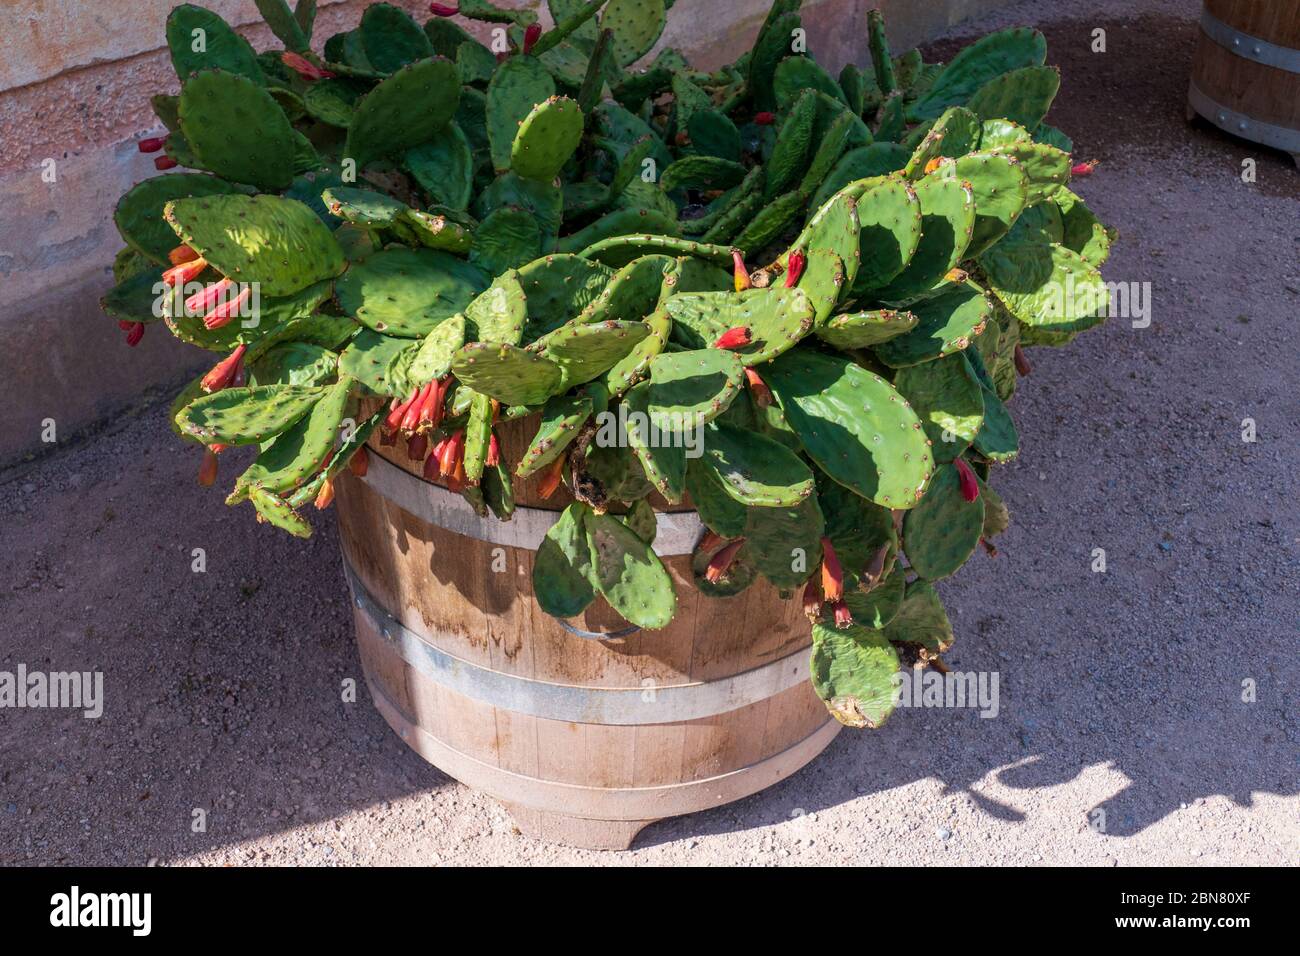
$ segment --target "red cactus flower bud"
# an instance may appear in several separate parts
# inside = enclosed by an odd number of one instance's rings
[[[422,431],[428,431],[434,429],[440,424],[444,414],[444,405],[446,390],[450,381],[450,376],[446,376],[443,380],[434,380],[431,388],[420,405],[417,424],[417,428]]]
[[[133,322],[127,333],[126,342],[129,347],[133,347],[137,346],[144,336],[145,330],[145,324],[142,322]]]
[[[456,492],[462,492],[469,484],[465,467],[463,455],[457,460],[455,472],[447,477],[447,486],[449,490]]]
[[[379,445],[382,447],[394,446],[396,442],[396,432],[394,431],[384,430],[381,428]]]
[[[691,140],[688,132],[684,131],[680,131],[675,134],[674,143],[678,147],[684,147],[690,144]]]
[[[247,349],[247,344],[241,344],[224,359],[212,368],[201,380],[201,388],[208,394],[228,387],[234,379],[242,364],[243,356]]]
[[[138,149],[140,153],[148,154],[158,152],[164,148],[167,136],[165,135],[161,137],[155,137],[145,138],[138,141]]]
[[[529,54],[542,34],[542,28],[540,23],[533,23],[526,26],[523,43],[523,53]]]
[[[784,283],[786,288],[792,288],[797,285],[807,263],[807,256],[800,250],[796,250],[790,253],[787,262],[787,269]]]
[[[205,328],[212,330],[223,327],[239,315],[245,305],[251,297],[251,286],[245,285],[235,297],[219,303],[204,316],[203,321]]]
[[[967,502],[974,502],[979,497],[979,485],[975,474],[968,463],[963,458],[958,458],[953,462],[958,472],[960,489],[963,499]]]
[[[186,298],[184,302],[184,307],[189,314],[204,314],[210,311],[235,283],[230,278],[224,278],[219,281],[205,286],[201,291]]]
[[[160,156],[154,159],[154,165],[157,171],[165,171],[176,167],[180,164],[175,159],[169,156]]]
[[[852,613],[847,605],[843,600],[836,601],[832,607],[836,627],[841,629],[846,628],[852,625],[853,621]]]
[[[216,453],[210,448],[205,448],[197,477],[198,485],[205,487],[209,487],[215,483],[218,473],[219,464]]]
[[[500,449],[497,436],[494,432],[490,434],[488,450],[485,459],[485,464],[489,467],[497,467],[500,462]]]
[[[395,396],[390,404],[390,410],[383,423],[382,429],[388,433],[393,433],[398,429],[409,406],[418,393],[413,393],[410,397],[403,399]]]
[[[726,541],[714,531],[706,529],[704,534],[696,546],[696,550],[701,553],[711,553],[722,546]]]
[[[774,125],[776,118],[775,113],[768,111],[762,111],[755,114],[754,119],[755,124],[761,126]]]
[[[439,472],[442,477],[446,478],[455,474],[457,470],[457,465],[462,461],[465,437],[464,429],[459,429],[449,438],[444,446],[439,459]]]
[[[825,601],[832,604],[841,600],[843,595],[843,571],[831,541],[826,535],[821,538],[823,548],[823,558],[821,572],[821,589]]]
[[[120,331],[130,331],[137,323],[130,320],[118,320],[117,324]]]
[[[1020,345],[1016,345],[1014,349],[1013,356],[1014,363],[1017,373],[1022,377],[1031,375],[1032,367],[1023,349]]]
[[[369,453],[364,445],[357,448],[349,460],[348,465],[349,471],[357,477],[363,477],[368,473]]]
[[[430,11],[435,15],[441,17],[449,17],[457,15],[459,12],[457,6],[435,2],[430,5]]]
[[[705,577],[708,582],[716,584],[727,577],[727,573],[741,547],[745,544],[745,539],[739,538],[727,544],[712,557],[705,570]]]
[[[174,266],[166,270],[162,275],[162,281],[168,285],[175,287],[182,287],[190,282],[203,272],[207,267],[207,262],[201,256]]]
[[[732,253],[734,268],[734,286],[736,291],[742,291],[752,287],[752,283],[746,266],[743,259],[741,251],[733,248]]]
[[[539,481],[538,488],[538,494],[543,499],[548,499],[560,486],[562,482],[564,464],[566,459],[563,454],[549,465]]]
[[[321,67],[299,54],[287,51],[281,54],[280,61],[293,70],[303,79],[309,82],[336,77],[335,73]]]
[[[1091,160],[1091,161],[1074,164],[1071,168],[1071,173],[1072,177],[1085,177],[1091,174],[1099,164],[1097,160]]]
[[[740,347],[750,344],[752,340],[751,330],[744,326],[736,326],[727,330],[714,341],[713,347],[720,349],[731,349]]]
[[[757,372],[746,366],[744,372],[751,396],[757,405],[761,408],[774,404],[774,398],[769,388]]]
[[[199,254],[187,245],[180,245],[169,251],[168,256],[171,265],[176,266],[199,259]]]
[[[334,485],[332,479],[326,478],[323,482],[314,501],[314,505],[317,510],[323,510],[329,507],[334,499]]]
[[[432,380],[423,386],[419,387],[408,404],[400,425],[400,430],[407,434],[412,434],[417,430],[420,420],[421,413],[425,404],[429,399],[437,382]]]
[[[229,446],[223,443],[213,443],[207,447],[215,454],[220,454],[227,450]]]
[[[428,450],[428,436],[424,433],[416,433],[409,438],[407,444],[407,452],[408,458],[412,461],[419,462],[425,460]]]
[[[818,581],[814,578],[808,581],[803,592],[802,601],[803,612],[811,621],[816,622],[820,616],[822,597]]]
[[[426,480],[433,481],[439,477],[439,463],[442,451],[445,447],[446,439],[444,438],[436,444],[431,452],[425,460],[422,471],[422,475]]]

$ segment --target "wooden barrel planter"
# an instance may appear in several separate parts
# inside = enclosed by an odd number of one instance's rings
[[[1188,117],[1199,115],[1229,133],[1289,153],[1300,167],[1300,0],[1205,0],[1188,95]]]
[[[479,518],[461,496],[422,478],[402,447],[382,447],[372,438],[367,476],[342,475],[336,492],[341,542],[364,673],[377,708],[407,744],[448,775],[503,802],[527,835],[575,846],[624,849],[649,822],[721,805],[755,793],[794,773],[824,749],[840,729],[808,683],[809,628],[797,600],[784,600],[762,581],[730,599],[705,598],[693,586],[689,557],[702,528],[693,511],[663,505],[655,547],[674,578],[679,600],[678,614],[666,629],[650,632],[630,627],[600,598],[580,617],[561,623],[538,609],[530,586],[534,551],[568,500],[562,489],[546,501],[537,496],[535,478],[516,482],[518,509],[510,522]],[[505,459],[517,462],[534,430],[521,422],[505,422],[497,428]]]

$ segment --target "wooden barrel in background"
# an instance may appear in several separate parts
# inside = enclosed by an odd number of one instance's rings
[[[351,589],[361,660],[375,705],[408,745],[449,775],[502,801],[528,835],[577,846],[622,849],[651,821],[721,805],[759,791],[792,774],[824,749],[839,729],[807,680],[810,631],[797,600],[784,600],[762,581],[730,599],[705,598],[693,587],[689,554],[702,530],[693,511],[662,512],[656,547],[674,579],[680,605],[671,626],[656,632],[631,629],[600,597],[581,618],[562,623],[540,611],[532,595],[531,577],[535,548],[567,499],[561,492],[542,502],[532,479],[516,483],[519,507],[512,522],[480,519],[461,497],[419,477],[401,446],[384,448],[372,441],[366,478],[343,475],[336,495],[345,570]],[[534,429],[509,421],[497,429],[507,461],[517,461]]]
[[[1189,117],[1198,114],[1228,133],[1287,152],[1300,166],[1300,0],[1205,0],[1188,95]]]

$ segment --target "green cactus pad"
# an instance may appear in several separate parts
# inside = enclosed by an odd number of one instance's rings
[[[564,97],[553,96],[534,106],[519,124],[511,149],[510,168],[520,176],[549,182],[555,178],[578,146],[584,128],[584,116],[576,101]]]
[[[509,344],[480,342],[466,344],[457,353],[452,365],[452,371],[460,382],[474,390],[490,396],[507,405],[540,405],[559,391],[563,371],[558,365],[543,357]]]
[[[803,56],[791,56],[785,58],[778,64],[773,77],[773,89],[777,104],[783,108],[794,101],[806,90],[812,89],[819,91],[848,105],[848,99],[838,83],[811,57]]]
[[[815,463],[833,479],[879,505],[894,509],[911,508],[918,500],[933,469],[933,459],[919,418],[888,382],[843,357],[796,349],[780,357],[765,370],[764,378],[780,404],[788,422]]]
[[[372,190],[346,186],[335,186],[323,190],[322,198],[327,210],[335,217],[351,222],[381,228],[391,228],[407,212],[409,207],[385,194]]]
[[[562,373],[560,390],[590,381],[603,375],[629,355],[636,346],[651,333],[649,327],[640,321],[629,322],[609,320],[600,323],[570,322],[540,339],[529,347],[561,367]]]
[[[173,9],[167,19],[166,36],[172,63],[182,83],[198,72],[206,70],[220,70],[244,77],[261,86],[266,82],[253,47],[215,12],[190,4],[183,4]]]
[[[688,121],[687,131],[692,146],[699,154],[731,161],[739,161],[742,153],[741,137],[739,131],[732,120],[725,114],[716,110],[710,109],[699,111],[693,114]]]
[[[821,557],[820,539],[824,529],[824,517],[815,495],[810,495],[796,506],[746,508],[745,544],[740,553],[745,559],[751,562],[768,581],[778,588],[791,589],[799,586],[808,578],[810,570],[815,568]]]
[[[445,128],[457,111],[461,88],[455,64],[449,60],[435,57],[405,66],[376,86],[358,103],[349,129],[343,156],[354,160],[359,170],[375,159],[404,155],[411,148],[431,140]]]
[[[515,471],[517,477],[524,478],[536,473],[557,459],[575,438],[593,412],[593,402],[591,396],[584,394],[554,396],[547,400],[538,429],[529,447],[522,457]]]
[[[733,596],[746,590],[758,577],[757,569],[749,559],[743,548],[736,553],[721,579],[716,582],[709,581],[706,575],[708,564],[719,549],[708,552],[697,549],[693,552],[691,562],[693,580],[696,588],[704,595],[714,598],[721,598]]]
[[[932,451],[937,463],[951,462],[967,448],[981,427],[984,415],[983,390],[961,355],[951,354],[930,362],[900,369],[894,380],[894,387],[911,405],[920,418],[932,445]]]
[[[825,323],[816,327],[815,334],[824,341],[839,349],[858,349],[877,345],[907,333],[917,325],[917,317],[911,312],[884,309],[834,315]]]
[[[589,513],[584,517],[583,526],[587,540],[593,576],[596,586],[612,607],[631,623],[646,629],[660,629],[669,624],[676,610],[676,597],[671,578],[653,549],[622,522],[612,515]]]
[[[375,394],[406,397],[410,390],[405,372],[419,347],[418,343],[410,339],[388,336],[363,328],[340,355],[339,371],[354,378]]]
[[[747,290],[740,292],[699,292],[674,295],[664,304],[676,322],[673,328],[673,338],[687,348],[705,349],[730,328],[742,326],[751,330],[751,343],[732,349],[747,367],[768,361],[785,352],[813,328],[814,307],[802,287],[793,289],[780,288]]]
[[[336,283],[337,300],[344,312],[375,331],[403,337],[424,337],[441,321],[464,311],[471,301],[488,286],[487,277],[480,269],[444,252],[426,249],[391,248],[375,254],[360,263],[355,263]]]
[[[477,241],[480,232],[487,223],[486,219],[471,235],[470,230],[450,216],[432,213],[409,208],[402,215],[398,224],[400,231],[407,233],[421,245],[427,248],[441,250],[458,255],[470,254],[473,243]],[[503,224],[499,222],[488,233],[498,245],[509,230],[503,228]],[[535,222],[531,228],[532,235],[536,235],[537,228]],[[541,243],[534,239],[533,246],[534,250]],[[471,254],[469,259],[477,264],[475,255]]]
[[[1017,163],[1008,155],[997,153],[975,152],[957,158],[952,169],[955,179],[970,182],[975,199],[976,217],[971,241],[962,255],[967,258],[975,258],[1007,234],[1028,203],[1028,179]]]
[[[515,55],[499,65],[488,87],[486,121],[493,165],[499,173],[509,169],[515,140],[521,125],[537,105],[545,102],[556,94],[555,84],[550,74],[539,60],[532,56]]]
[[[871,143],[871,137],[858,116],[845,110],[836,116],[821,134],[815,138],[815,144],[810,161],[798,188],[799,193],[807,199],[814,195],[848,149]]]
[[[206,444],[218,443],[232,445],[259,444],[287,429],[308,413],[327,390],[322,387],[305,387],[286,385],[266,385],[257,387],[229,388],[199,398],[181,411],[174,420],[180,430]]]
[[[474,166],[472,149],[466,135],[457,123],[452,121],[430,141],[410,148],[405,155],[404,164],[421,188],[427,192],[435,203],[456,210],[464,210],[468,207],[473,190],[473,176]]]
[[[375,71],[390,75],[405,66],[434,55],[434,50],[427,35],[406,11],[387,3],[377,3],[367,7],[359,26],[360,39],[366,58]]]
[[[593,244],[582,251],[581,256],[585,259],[616,268],[622,267],[637,258],[648,255],[690,256],[714,263],[731,266],[731,252],[729,247],[713,245],[695,240],[658,235],[637,234],[613,237]]]
[[[791,191],[762,206],[735,239],[733,244],[747,254],[757,254],[778,238],[787,228],[797,221],[806,205],[806,198],[799,191]],[[737,206],[743,218],[748,217],[748,209]],[[704,237],[711,238],[712,232]],[[758,199],[756,195],[749,199]]]
[[[249,496],[259,516],[267,522],[299,538],[310,538],[312,532],[310,526],[284,499],[261,487],[253,487]]]
[[[595,599],[595,584],[584,524],[586,518],[592,515],[591,509],[580,501],[568,506],[548,532],[538,549],[532,572],[533,591],[539,606],[545,613],[558,618],[573,617],[583,612]]]
[[[522,178],[511,172],[506,172],[498,177],[479,194],[474,207],[474,212],[480,219],[484,219],[497,209],[511,207],[522,208],[536,219],[542,235],[544,249],[548,251],[552,249],[560,228],[563,214],[563,193],[555,184]]]
[[[748,87],[752,92],[755,109],[771,111],[777,107],[773,82],[776,69],[780,61],[794,52],[791,48],[794,31],[801,27],[800,17],[792,8],[778,14],[774,5],[760,32],[750,55],[748,67]]]
[[[763,193],[764,200],[770,200],[783,193],[798,179],[806,168],[812,141],[812,130],[817,115],[818,101],[813,92],[809,91],[801,95],[791,103],[782,121],[770,156],[766,165],[766,180]]]
[[[342,376],[337,383],[329,387],[307,414],[285,431],[276,436],[238,480],[232,499],[237,502],[252,489],[259,488],[277,494],[285,494],[305,483],[324,466],[334,449],[355,382]]]
[[[679,431],[697,428],[723,413],[739,393],[744,381],[741,359],[731,351],[703,348],[694,350],[659,354],[651,361],[650,368],[651,379],[644,403],[652,424],[664,431]]]
[[[988,81],[970,99],[965,105],[983,120],[999,118],[1012,121],[1032,132],[1040,123],[1048,111],[1060,86],[1060,76],[1058,68],[1046,66],[1029,66],[1007,72]]]
[[[857,198],[847,190],[834,195],[817,209],[804,229],[791,245],[792,250],[801,249],[807,251],[821,250],[836,255],[842,264],[842,289],[846,292],[855,282],[861,258],[860,245],[860,225],[857,213]],[[779,259],[784,267],[788,262],[788,252]],[[823,320],[828,316],[819,309],[818,318]],[[837,297],[841,290],[836,289]]]
[[[834,718],[845,726],[877,728],[885,722],[894,708],[895,678],[900,665],[897,652],[882,633],[856,624],[840,630],[818,624],[813,626],[813,648],[810,667],[814,689]]]
[[[670,237],[681,231],[677,220],[660,211],[636,207],[616,209],[575,233],[560,240],[556,248],[560,252],[566,254],[580,254],[587,258],[589,250],[610,238],[631,235],[661,234]]]
[[[611,45],[617,65],[626,67],[648,53],[663,32],[666,22],[666,9],[669,4],[662,0],[610,0],[604,9],[599,22],[600,29],[612,31]]]
[[[266,191],[287,188],[294,176],[295,138],[293,129],[280,107],[265,89],[255,82],[237,74],[212,70],[198,73],[185,82],[180,95],[179,114],[181,133],[200,166],[234,182],[248,183]]]
[[[670,502],[679,503],[684,495],[687,461],[682,432],[655,432],[650,423],[649,408],[650,382],[642,382],[629,390],[624,399],[628,409],[627,441],[641,465],[649,482]]]
[[[475,392],[471,398],[469,415],[465,428],[464,467],[467,481],[472,485],[477,485],[481,481],[484,471],[491,438],[493,411],[491,397]]]
[[[724,538],[740,537],[745,533],[748,520],[748,508],[729,493],[713,467],[701,458],[688,459],[686,481],[686,489],[701,521],[710,529]]]
[[[794,507],[814,493],[813,473],[797,454],[770,438],[720,422],[714,422],[706,428],[704,454],[699,463],[711,471],[726,493],[742,504],[752,507]]]
[[[517,271],[512,269],[498,275],[490,287],[472,301],[466,309],[465,315],[468,320],[468,339],[486,342],[501,342],[513,345],[519,344],[523,337],[527,311],[524,291]]]
[[[964,48],[945,66],[925,93],[907,112],[915,121],[936,117],[947,107],[965,102],[990,81],[1012,71],[1027,67],[1042,66],[1046,58],[1046,42],[1041,32],[1024,27],[1003,30],[986,36]]]
[[[1027,181],[1027,192],[1026,205],[1031,207],[1055,196],[1060,188],[1069,180],[1071,161],[1070,155],[1052,146],[1027,142],[1011,142],[993,147],[989,151],[1015,160]]]
[[[334,379],[338,369],[338,353],[313,344],[298,342],[287,342],[270,349],[247,367],[247,379],[251,386],[287,385],[300,386],[322,385]]]
[[[162,269],[151,266],[114,285],[100,300],[100,307],[108,317],[116,321],[152,323],[161,317],[166,317],[171,307],[183,311],[183,307],[173,299],[173,293],[162,281]],[[204,328],[201,321],[197,323],[198,330]]]
[[[146,179],[128,190],[118,202],[114,215],[114,221],[122,238],[133,248],[159,264],[168,264],[168,254],[177,244],[177,237],[164,218],[164,210],[167,203],[175,199],[227,194],[239,191],[236,187],[217,177],[192,173],[175,173]]]
[[[653,312],[657,306],[667,275],[675,275],[676,260],[664,255],[649,255],[635,259],[618,270],[598,297],[582,311],[576,322],[618,321],[638,321]]]
[[[910,565],[920,576],[928,580],[936,580],[951,575],[969,558],[978,545],[984,522],[984,506],[981,497],[970,503],[962,497],[957,466],[949,463],[938,466],[922,499],[905,517],[903,528],[903,546]]]
[[[652,360],[663,351],[667,342],[672,324],[672,320],[667,310],[659,310],[646,318],[645,323],[650,333],[624,357],[606,373],[603,383],[611,396],[616,397],[623,394],[645,375]]]
[[[858,572],[865,567],[882,547],[890,549],[890,555],[881,571],[887,572],[899,545],[891,511],[873,504],[842,485],[822,476],[818,482],[818,499],[826,517],[824,534],[830,538],[843,569],[855,579],[861,576]]]
[[[884,628],[884,635],[893,644],[917,644],[933,654],[942,653],[950,649],[954,641],[952,628],[937,592],[929,581],[917,580],[907,586],[902,606],[893,621]]]
[[[852,615],[854,624],[877,631],[884,629],[897,618],[904,600],[905,584],[902,573],[895,573],[887,576],[875,586],[869,589],[855,588],[845,592],[844,600]]]
[[[163,215],[181,241],[202,255],[215,270],[238,282],[259,282],[261,295],[271,297],[288,296],[318,282],[339,275],[346,266],[342,251],[329,230],[309,207],[294,200],[268,195],[251,196],[233,194],[173,200],[166,204]]]
[[[661,173],[660,184],[665,191],[677,189],[727,189],[738,185],[745,177],[748,171],[741,163],[708,155],[696,154],[680,158]]]
[[[1063,187],[1056,194],[1054,200],[1061,212],[1062,224],[1062,245],[1075,252],[1092,267],[1097,268],[1104,264],[1109,255],[1112,236],[1077,194]]]
[[[1033,329],[1053,333],[1073,333],[1096,325],[1109,307],[1109,292],[1098,271],[1076,252],[1059,244],[1032,240],[1012,242],[1010,237],[986,252],[979,260],[985,272],[990,290],[1017,319]]]
[[[542,251],[543,240],[538,223],[532,215],[521,209],[503,207],[490,213],[474,232],[469,260],[490,274],[497,274],[525,264],[537,258]]]
[[[858,296],[884,287],[899,275],[911,260],[921,240],[922,228],[922,213],[918,197],[911,185],[896,177],[888,177],[866,189],[858,199],[855,211],[859,221],[860,253],[859,267],[852,292]]]
[[[612,269],[583,257],[569,254],[558,254],[540,258],[518,269],[518,278],[527,302],[527,321],[524,333],[524,341],[533,341],[561,326],[579,315],[596,300],[614,274]]]
[[[413,385],[443,378],[450,371],[454,356],[466,341],[467,323],[464,315],[456,315],[439,323],[426,337],[414,353],[406,372],[408,381]]]
[[[922,234],[915,252],[902,272],[886,286],[874,293],[879,300],[892,304],[902,304],[931,293],[936,287],[944,284],[946,274],[957,266],[972,236],[976,212],[973,192],[969,185],[946,178],[944,170],[937,170],[919,181],[915,188],[922,215]]]
[[[909,159],[903,171],[904,177],[912,181],[917,181],[927,174],[926,166],[933,160],[942,157],[958,157],[970,152],[978,144],[981,133],[981,120],[971,111],[958,107],[952,107],[945,111],[928,131]]]
[[[984,151],[989,151],[1000,147],[1018,143],[1031,144],[1033,139],[1028,131],[1018,124],[1004,119],[990,119],[982,121],[979,148]]]
[[[984,387],[982,393],[985,411],[984,419],[980,429],[973,441],[975,451],[989,461],[996,463],[1005,463],[1015,458],[1019,449],[1018,434],[1013,421],[1005,406],[994,392]]]
[[[982,331],[992,315],[991,302],[974,284],[966,283],[938,296],[917,303],[911,310],[918,320],[915,329],[875,347],[875,355],[889,367],[899,368],[924,362],[962,350]]]

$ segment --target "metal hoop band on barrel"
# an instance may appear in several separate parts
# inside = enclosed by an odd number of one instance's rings
[[[1240,57],[1291,73],[1300,73],[1300,51],[1279,45],[1243,32],[1215,17],[1208,9],[1202,12],[1200,26],[1205,35],[1223,48]]]

